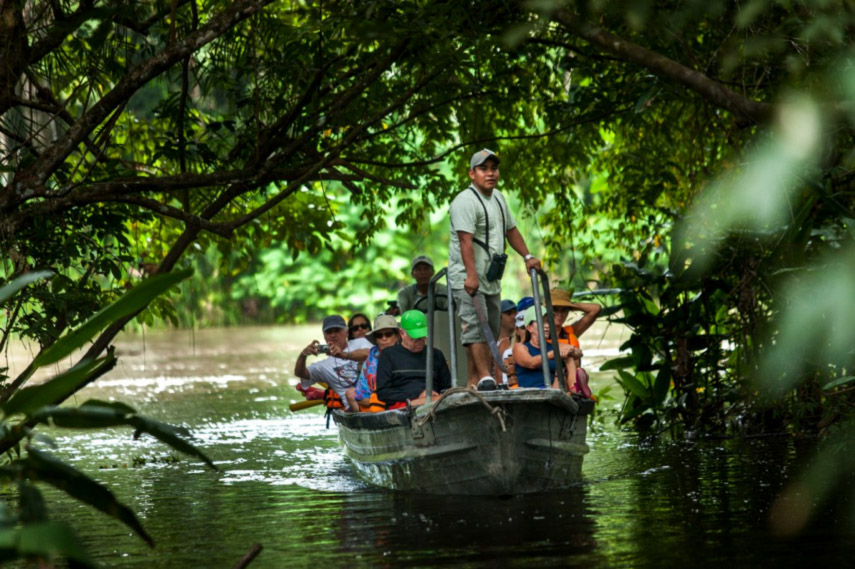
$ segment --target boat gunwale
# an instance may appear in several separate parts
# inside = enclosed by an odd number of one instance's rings
[[[447,410],[473,405],[510,405],[547,403],[560,408],[573,415],[589,415],[593,410],[595,401],[569,395],[557,389],[522,388],[511,390],[499,390],[487,392],[479,392],[467,390],[456,391],[433,403],[415,408],[396,409],[374,413],[349,413],[336,409],[331,412],[336,424],[351,429],[368,429],[372,430],[411,427],[413,419],[420,420],[430,413],[440,414]]]

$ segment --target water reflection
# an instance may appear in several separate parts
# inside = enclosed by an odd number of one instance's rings
[[[294,356],[315,335],[312,329],[263,328],[246,330],[197,332],[191,346],[180,333],[149,334],[142,350],[137,339],[125,338],[124,350],[130,354],[117,369],[78,398],[119,399],[158,419],[187,425],[219,469],[213,472],[186,458],[179,458],[152,439],[133,440],[129,430],[117,429],[87,433],[53,430],[59,454],[104,483],[135,510],[158,544],[152,551],[120,524],[48,490],[53,515],[72,520],[99,561],[106,567],[230,567],[257,541],[265,547],[251,568],[306,567],[587,567],[754,567],[774,562],[775,566],[850,566],[852,537],[832,516],[796,541],[774,538],[768,530],[769,505],[790,475],[796,452],[790,440],[676,442],[644,439],[597,425],[591,430],[583,484],[555,494],[509,498],[415,496],[376,491],[360,482],[339,448],[335,428],[327,430],[319,408],[291,414],[287,405],[299,396],[291,389]]]

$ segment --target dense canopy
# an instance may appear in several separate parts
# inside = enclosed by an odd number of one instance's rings
[[[52,270],[57,277],[28,287],[8,313],[3,332],[34,336],[44,348],[147,273],[171,271],[216,246],[227,277],[259,271],[262,251],[277,249],[309,260],[344,238],[353,263],[373,236],[394,231],[431,231],[430,212],[441,212],[464,180],[466,157],[477,147],[492,146],[503,155],[503,186],[540,227],[544,257],[556,269],[570,266],[569,284],[621,287],[622,320],[636,332],[626,346],[632,356],[614,365],[629,396],[623,419],[719,430],[756,409],[747,380],[759,369],[785,392],[806,377],[814,383],[810,414],[790,410],[777,420],[809,419],[798,428],[814,430],[822,425],[823,384],[845,384],[851,352],[838,341],[855,319],[836,311],[837,296],[805,309],[798,301],[818,285],[817,268],[830,266],[848,276],[851,227],[851,63],[847,35],[853,16],[848,4],[831,2],[524,2],[330,1],[16,1],[2,6],[0,102],[0,235],[7,279],[34,270]],[[760,355],[796,345],[790,326],[809,328],[794,367],[764,360]],[[106,329],[89,354],[101,353],[129,316]],[[160,300],[146,318],[175,316],[171,303]],[[389,287],[389,274],[380,270],[374,283]]]
[[[132,318],[177,320],[176,306],[191,314],[212,300],[258,302],[290,321],[306,318],[316,309],[347,305],[348,278],[370,304],[406,275],[406,262],[387,262],[382,253],[406,256],[414,245],[441,256],[447,203],[464,182],[468,155],[486,145],[502,155],[503,189],[537,232],[533,240],[564,286],[619,288],[612,317],[631,329],[624,356],[606,364],[626,393],[618,421],[638,428],[691,436],[708,432],[823,434],[844,442],[851,421],[855,278],[852,137],[855,117],[851,3],[822,0],[533,1],[441,2],[426,0],[170,0],[11,0],[0,3],[0,263],[3,349],[14,335],[36,340],[41,348],[32,366],[14,378],[1,369],[2,450],[15,449],[39,421],[68,421],[71,426],[128,425],[207,461],[168,426],[139,417],[127,405],[99,402],[67,410],[54,407],[116,365],[111,340]],[[23,500],[42,501],[23,480],[51,475],[60,486],[74,479],[90,504],[113,514],[146,539],[138,520],[107,491],[37,451],[0,467],[0,474],[19,480]],[[38,390],[26,386],[37,366],[59,361],[99,332],[82,361]],[[190,274],[173,269],[204,267],[179,297],[151,299]],[[63,534],[67,557],[87,562],[76,541]],[[322,281],[332,300],[316,301],[304,292]],[[0,547],[0,559],[20,554]]]

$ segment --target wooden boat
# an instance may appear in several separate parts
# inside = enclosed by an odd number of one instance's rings
[[[555,388],[478,391],[453,386],[435,400],[420,407],[374,413],[345,413],[336,409],[332,414],[347,454],[363,479],[374,485],[400,491],[439,494],[477,495],[511,495],[551,491],[580,481],[583,458],[589,449],[586,443],[587,422],[595,403]],[[436,281],[447,274],[445,267],[431,279],[428,296],[428,329],[426,379],[427,393],[432,391],[432,356],[436,327],[434,323]],[[450,367],[454,385],[456,378],[456,332],[453,319],[449,319]],[[550,322],[553,317],[548,281],[542,272],[544,301]],[[531,273],[535,304],[541,305],[537,274],[533,268]],[[542,315],[537,311],[537,325],[542,343],[545,339]],[[552,384],[547,362],[543,361],[544,386]],[[558,360],[558,377],[564,377]],[[452,313],[454,299],[449,299]]]
[[[593,409],[593,402],[552,389],[524,389],[477,392],[462,388],[452,388],[431,405],[372,414],[349,414],[334,410],[333,418],[338,427],[341,441],[362,478],[373,485],[401,491],[438,494],[507,495],[543,492],[568,486],[580,481],[583,457],[588,451],[586,437],[588,416]]]

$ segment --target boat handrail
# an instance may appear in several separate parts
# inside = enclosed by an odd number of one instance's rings
[[[547,317],[550,323],[555,322],[548,277],[544,270],[532,268],[530,272],[534,302],[534,306],[539,307],[545,304],[547,311]],[[550,388],[552,383],[549,371],[549,364],[546,355],[546,338],[541,310],[536,309],[535,314],[539,340],[541,348],[541,364],[545,387]],[[559,389],[566,393],[567,389],[564,379],[563,361],[558,353],[558,333],[553,323],[550,327],[550,338],[553,342],[554,361],[556,362],[556,376],[558,380]],[[543,289],[543,299],[541,302],[538,280]]]
[[[436,309],[436,282],[443,277],[447,277],[448,267],[444,267],[431,278],[428,284],[428,305],[427,322],[428,326],[425,386],[426,404],[430,404],[433,390],[434,326],[434,313]],[[451,384],[456,386],[456,367],[457,363],[456,344],[456,332],[452,315],[454,314],[453,298],[449,291],[448,300],[450,351],[450,362]]]

